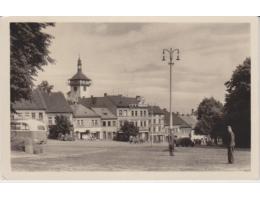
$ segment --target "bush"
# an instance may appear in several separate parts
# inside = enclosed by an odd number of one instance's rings
[[[60,115],[55,117],[55,125],[53,125],[49,126],[49,138],[52,139],[59,139],[67,134],[70,134],[72,131],[73,127],[69,120],[66,116]]]

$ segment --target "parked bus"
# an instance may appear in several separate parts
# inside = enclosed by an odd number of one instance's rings
[[[32,142],[38,144],[43,144],[47,143],[48,130],[46,125],[42,122],[37,120],[31,119],[24,119],[20,120],[12,120],[11,123],[11,142],[13,146],[13,144],[24,143],[28,139],[32,139]]]

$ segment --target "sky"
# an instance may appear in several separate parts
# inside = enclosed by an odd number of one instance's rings
[[[68,80],[76,73],[77,67],[77,61],[79,54],[82,61],[82,67],[84,74],[92,80],[92,84],[89,89],[89,95],[98,96],[103,96],[105,93],[113,95],[121,94],[134,97],[138,95],[143,96],[148,104],[157,105],[169,109],[169,67],[168,62],[162,62],[162,49],[176,48],[180,48],[180,61],[174,61],[173,72],[172,74],[173,78],[173,112],[190,113],[193,107],[195,110],[204,97],[213,97],[224,103],[225,95],[225,88],[224,83],[229,80],[235,68],[245,60],[245,58],[250,56],[250,25],[246,23],[56,23],[56,26],[48,28],[45,32],[55,36],[49,49],[51,57],[55,59],[55,63],[44,67],[44,72],[39,72],[36,84],[40,83],[43,80],[47,80],[50,84],[54,85],[54,91],[62,91],[65,95],[69,91]]]

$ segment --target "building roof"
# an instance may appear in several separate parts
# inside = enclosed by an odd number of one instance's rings
[[[91,79],[86,76],[82,71],[83,70],[78,70],[77,73],[69,80],[82,80],[91,81]]]
[[[103,97],[96,97],[92,96],[89,98],[80,98],[78,102],[80,104],[81,104],[86,107],[93,108],[106,108],[114,115],[116,115],[116,109],[119,108],[125,108],[130,107],[134,105],[137,105],[136,109],[140,107],[138,97],[127,97],[120,95],[108,95],[105,93]],[[144,107],[148,108],[146,106],[142,106],[142,108]]]
[[[149,114],[155,114],[164,115],[165,114],[163,110],[158,106],[148,106],[148,110]]]
[[[113,114],[106,108],[91,108],[92,110],[100,116],[101,116],[102,119],[116,119],[117,117]]]
[[[85,106],[86,107],[90,107],[99,108],[106,107],[110,104],[111,104],[110,100],[104,97],[95,97],[91,96],[90,98],[83,98],[79,99],[79,103]]]
[[[138,99],[134,97],[127,97],[120,95],[111,95],[107,96],[113,104],[117,107],[130,107],[132,105],[138,105],[139,103]]]
[[[181,119],[180,116],[175,113],[172,113],[172,125],[175,126],[180,126],[185,128],[187,127],[191,127],[188,123]],[[167,110],[165,113],[165,126],[169,126],[170,116],[169,112]]]
[[[35,89],[34,91],[33,89],[31,100],[22,100],[18,102],[15,102],[14,107],[15,110],[46,110],[46,112],[51,113],[71,113],[72,111],[64,96],[62,92],[54,92],[48,93],[43,91],[39,89]]]
[[[41,95],[41,92],[38,90],[33,90],[31,96],[31,100],[25,100],[23,99],[19,101],[16,101],[13,106],[15,110],[45,110],[47,109],[46,104],[45,104]]]
[[[82,63],[80,57],[78,58],[77,69],[77,73],[69,80],[83,80],[90,81],[92,80],[88,78],[82,71]]]
[[[81,118],[96,117],[100,117],[99,115],[92,110],[80,104],[74,104],[69,106],[71,107],[71,108],[73,112],[73,116],[76,117]]]
[[[50,92],[52,93],[41,92],[41,94],[47,107],[46,112],[51,113],[71,113],[72,111],[62,92]]]
[[[197,124],[197,120],[196,116],[192,115],[180,115],[180,118],[188,124],[193,128],[195,128],[196,124]]]

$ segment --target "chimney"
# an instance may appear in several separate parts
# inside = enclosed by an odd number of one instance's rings
[[[107,93],[104,93],[104,97],[108,96],[107,95]]]

